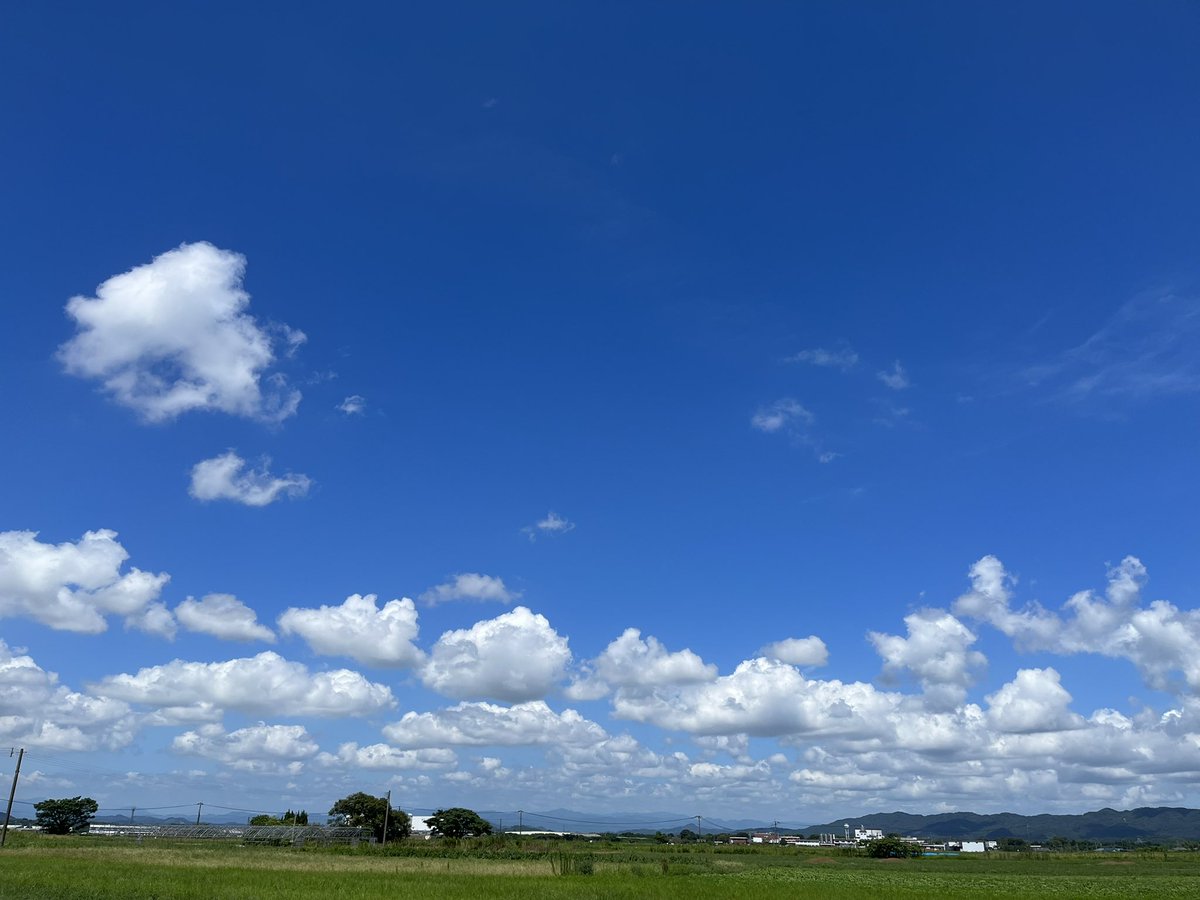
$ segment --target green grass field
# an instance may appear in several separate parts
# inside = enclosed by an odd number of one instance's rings
[[[384,897],[480,900],[487,898],[797,898],[1005,898],[1200,898],[1200,856],[1191,853],[1048,856],[968,857],[886,861],[777,848],[647,847],[601,844],[468,844],[457,848],[421,842],[386,849],[339,850],[241,846],[225,843],[133,843],[119,839],[82,837],[56,838],[20,835],[0,855],[0,899],[5,900],[212,900],[234,898],[347,900]],[[567,867],[593,872],[559,874],[565,857]]]

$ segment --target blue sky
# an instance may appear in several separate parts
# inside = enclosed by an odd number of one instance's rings
[[[351,790],[391,791],[410,807],[697,811],[813,822],[880,809],[1041,811],[1197,803],[1200,686],[1195,447],[1200,368],[1200,126],[1194,114],[1200,15],[1190,4],[819,5],[467,4],[434,11],[182,3],[16,8],[0,40],[3,159],[0,396],[0,745],[28,748],[21,797],[90,793],[106,806],[196,803],[320,809]]]

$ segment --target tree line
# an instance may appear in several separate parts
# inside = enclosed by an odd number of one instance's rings
[[[389,807],[388,799],[358,792],[335,801],[328,814],[330,825],[367,828],[377,841],[404,839],[411,834],[411,817],[400,808]],[[86,830],[98,811],[98,803],[90,797],[77,796],[73,798],[50,799],[34,804],[36,823],[45,833],[59,835],[78,833]],[[472,810],[460,806],[439,810],[424,819],[433,835],[451,838],[480,836],[492,833],[492,825]],[[249,824],[265,826],[305,826],[309,824],[309,816],[306,810],[294,811],[289,809],[281,816],[259,815],[250,819]]]

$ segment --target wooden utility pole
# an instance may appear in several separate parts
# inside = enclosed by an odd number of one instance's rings
[[[390,796],[391,792],[389,788],[386,795],[385,811],[382,840],[382,846],[386,846],[387,840],[390,811]]]
[[[11,811],[14,800],[16,788],[24,752],[24,748],[21,748],[18,753],[16,766],[12,781],[3,828],[0,832],[0,847],[4,846],[11,817]]]
[[[203,804],[203,802],[198,802],[198,810],[196,820],[196,825],[198,826],[200,825],[201,815]]]

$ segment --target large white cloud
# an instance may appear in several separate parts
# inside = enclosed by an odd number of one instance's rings
[[[196,463],[192,470],[189,491],[191,496],[201,501],[228,500],[254,507],[262,507],[284,497],[297,498],[305,495],[311,487],[311,479],[301,474],[287,473],[282,476],[274,476],[268,471],[266,461],[260,469],[245,469],[246,463],[234,450]]]
[[[733,673],[710,682],[649,691],[617,691],[612,705],[616,716],[695,734],[730,734],[745,733],[758,736],[777,736],[797,733],[864,736],[879,733],[881,719],[896,703],[894,695],[883,694],[869,684],[806,679],[797,669],[773,659],[759,658],[742,662]]]
[[[274,642],[276,636],[270,629],[258,623],[256,613],[231,594],[208,594],[198,601],[190,596],[175,608],[174,613],[180,624],[190,631],[209,634],[225,640]]]
[[[1064,605],[1065,617],[1034,603],[1016,611],[1011,607],[1013,580],[996,557],[984,556],[971,569],[972,590],[957,599],[953,609],[959,614],[984,621],[1015,640],[1019,648],[1066,654],[1089,653],[1126,659],[1136,665],[1148,683],[1159,690],[1200,692],[1200,610],[1182,610],[1167,601],[1157,601],[1141,606],[1141,590],[1148,577],[1144,565],[1132,555],[1108,570],[1108,584],[1103,597],[1090,590],[1076,593]],[[1176,673],[1183,676],[1182,685],[1175,682]]]
[[[37,541],[37,532],[23,531],[0,532],[0,617],[26,617],[59,630],[96,634],[107,629],[106,614],[123,615],[127,626],[169,637],[174,634],[174,621],[158,599],[170,576],[164,573],[152,574],[133,567],[123,575],[120,570],[129,555],[118,541],[116,532],[109,530],[87,531],[80,540],[53,545]]]
[[[652,779],[675,776],[677,767],[672,767],[667,758],[648,749],[627,733],[597,741],[557,744],[551,747],[550,756],[557,773],[573,781],[580,778],[596,779],[601,778],[619,780],[629,785],[631,778]],[[606,792],[611,788],[611,783],[598,782]]]
[[[1059,626],[1058,620],[1037,604],[1031,604],[1021,611],[1010,609],[1014,580],[996,556],[988,555],[975,562],[969,572],[973,589],[957,598],[952,609],[957,615],[986,621],[1017,641],[1018,645],[1026,649],[1041,649],[1052,645]]]
[[[265,774],[279,773],[297,774],[302,770],[304,761],[316,755],[320,749],[302,725],[271,725],[260,722],[256,725],[228,732],[219,724],[206,725],[175,737],[171,746],[172,752],[213,759],[235,769]]]
[[[945,704],[960,703],[986,661],[983,653],[969,649],[977,638],[962,622],[943,610],[924,609],[904,617],[908,637],[870,632],[869,638],[884,661],[884,674],[893,678],[910,671],[919,681],[927,693],[936,693]]]
[[[1068,730],[1083,726],[1082,718],[1068,709],[1072,696],[1062,687],[1059,673],[1052,668],[1019,670],[1015,678],[987,698],[989,705],[988,716],[990,724],[999,731],[1019,734]]]
[[[642,639],[640,629],[628,628],[616,639],[587,667],[589,674],[572,685],[567,692],[573,699],[593,699],[604,694],[611,688],[634,688],[696,683],[713,680],[717,674],[716,666],[704,663],[698,655],[689,649],[670,652],[653,636]]]
[[[322,606],[318,608],[288,608],[278,619],[280,632],[285,635],[298,634],[317,654],[349,657],[367,665],[385,667],[408,667],[420,665],[425,656],[413,642],[419,633],[418,616],[413,601],[407,598],[390,600],[381,610],[377,606],[377,595],[350,595],[341,606]]]
[[[273,334],[245,312],[250,298],[241,285],[247,261],[240,254],[202,242],[182,245],[99,285],[94,298],[75,296],[66,306],[79,332],[60,347],[59,356],[69,373],[100,380],[116,401],[135,410],[149,422],[165,421],[191,410],[214,410],[261,420],[279,421],[295,413],[301,393],[287,386],[281,376],[263,377],[275,359]],[[287,347],[293,348],[304,340],[303,334],[280,325],[276,330]]]
[[[558,684],[571,657],[567,640],[556,632],[545,617],[520,606],[496,618],[478,622],[469,629],[448,631],[439,638],[421,675],[425,685],[446,696],[456,699],[492,699],[518,703],[543,697]]]
[[[452,750],[442,747],[435,747],[416,749],[402,749],[379,743],[361,747],[352,741],[341,745],[336,754],[321,753],[315,761],[319,764],[329,767],[350,767],[362,769],[377,769],[389,771],[412,769],[419,770],[441,770],[453,768],[457,765],[457,756]]]
[[[57,674],[43,670],[29,655],[16,652],[0,638],[0,743],[57,750],[90,751],[102,748],[117,749],[130,743],[136,730],[136,721],[128,705],[119,700],[84,695],[59,684]]]
[[[808,666],[819,667],[828,664],[828,648],[822,639],[814,635],[803,638],[788,638],[769,644],[762,648],[759,655],[775,659],[791,665],[803,667]]]
[[[556,714],[543,700],[517,704],[508,707],[484,702],[463,702],[447,709],[424,713],[408,712],[397,722],[385,727],[383,731],[388,740],[397,747],[416,748],[447,746],[505,746],[552,744],[561,746],[594,744],[608,737],[603,728],[570,708]]]
[[[359,673],[344,669],[312,673],[303,665],[268,651],[252,657],[209,663],[175,660],[164,665],[142,668],[135,674],[120,674],[107,677],[89,689],[96,695],[154,707],[202,707],[206,704],[221,710],[235,710],[247,713],[296,716],[365,716],[395,706],[389,687],[368,681]]]

